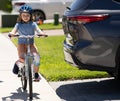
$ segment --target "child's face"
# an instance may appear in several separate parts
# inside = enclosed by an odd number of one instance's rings
[[[24,22],[29,22],[30,20],[31,15],[28,13],[21,13],[21,17]]]

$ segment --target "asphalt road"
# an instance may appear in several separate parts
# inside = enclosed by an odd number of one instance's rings
[[[68,81],[56,82],[49,82],[49,83],[51,86],[56,92],[58,96],[63,100],[60,101],[120,101],[120,83],[116,82],[113,78],[102,78],[104,79],[99,79],[83,80]]]

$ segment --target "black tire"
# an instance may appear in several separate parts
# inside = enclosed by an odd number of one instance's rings
[[[117,65],[116,66],[115,75],[115,79],[118,81],[120,81],[120,64],[119,64]]]
[[[43,21],[46,19],[44,13],[43,12],[38,10],[34,10],[33,15],[35,19],[36,22],[39,18],[40,19]]]
[[[24,68],[22,69],[21,70],[22,76],[21,77],[22,89],[25,90],[26,90],[27,86],[27,79],[25,75],[25,68]]]
[[[31,100],[33,98],[33,94],[32,83],[32,76],[31,63],[31,59],[29,59],[28,62],[28,66],[29,78],[29,96]]]
[[[114,75],[116,80],[119,81],[120,81],[120,45],[117,51],[115,60],[116,64],[115,71]]]
[[[114,77],[116,75],[112,72],[106,72],[112,77]]]

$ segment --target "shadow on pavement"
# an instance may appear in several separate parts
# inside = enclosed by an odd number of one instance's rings
[[[33,101],[31,100],[30,100],[28,96],[29,96],[27,92],[28,91],[22,91],[22,88],[21,87],[17,89],[17,92],[15,92],[11,93],[11,96],[3,97],[2,96],[2,101],[9,101],[10,98],[10,101],[15,101],[19,100],[26,101]],[[34,93],[33,94],[33,99],[37,99],[35,100],[41,99],[37,96],[40,94]]]
[[[109,80],[95,81],[88,81],[90,82],[86,81],[77,83],[70,84],[66,84],[59,87],[56,91],[57,95],[62,99],[64,99],[61,101],[107,101],[105,100],[110,101],[117,100],[117,101],[119,100],[120,101],[120,83],[114,80],[115,79],[109,79],[111,80],[107,79]]]
[[[0,81],[1,84],[3,81]]]

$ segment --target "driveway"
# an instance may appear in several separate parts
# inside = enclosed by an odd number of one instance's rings
[[[115,78],[104,78],[100,79],[96,79],[82,80],[67,81],[55,82],[49,82],[49,83],[54,90],[55,90],[57,94],[62,100],[63,101],[120,101],[120,83],[118,83],[118,82],[113,79]]]

